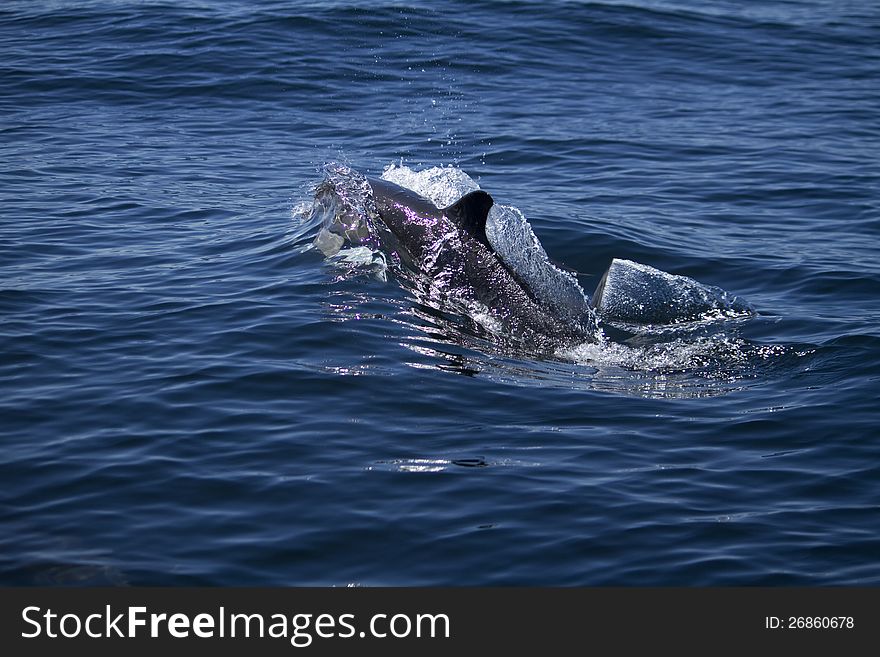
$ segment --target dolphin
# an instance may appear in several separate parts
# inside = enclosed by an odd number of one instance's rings
[[[675,327],[694,321],[740,317],[754,314],[750,304],[718,288],[704,285],[684,276],[674,275],[629,260],[613,259],[589,302],[578,285],[550,262],[525,220],[517,223],[495,217],[488,234],[487,223],[494,199],[482,189],[470,192],[451,205],[442,208],[415,192],[383,178],[367,177],[341,164],[325,167],[325,179],[317,188],[313,211],[323,214],[324,226],[314,244],[329,257],[336,255],[343,244],[364,245],[347,252],[344,259],[377,265],[382,276],[389,261],[396,267],[400,280],[433,315],[470,319],[479,334],[487,332],[498,342],[518,341],[533,350],[555,352],[560,348],[604,341],[608,327],[630,335],[659,326]],[[499,237],[498,231],[520,230],[515,240]]]
[[[463,304],[471,317],[485,328],[502,337],[511,336],[548,348],[598,340],[595,319],[589,312],[579,322],[555,313],[496,251],[487,236],[486,225],[493,198],[483,190],[470,192],[448,207],[440,208],[415,192],[383,179],[367,177],[376,213],[384,229],[379,241],[392,258],[417,275],[423,289],[432,297]]]

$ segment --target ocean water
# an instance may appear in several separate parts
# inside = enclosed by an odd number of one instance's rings
[[[11,2],[0,9],[0,584],[333,585],[880,585],[880,73],[880,6],[868,0],[549,2]],[[440,183],[465,175],[526,218],[550,257],[572,269],[589,294],[613,258],[632,260],[748,299],[755,315],[664,333],[608,338],[549,358],[434,332],[405,286],[367,265],[325,258],[312,244],[319,228],[306,217],[327,162],[341,162],[376,177],[394,168],[423,181],[439,169]]]

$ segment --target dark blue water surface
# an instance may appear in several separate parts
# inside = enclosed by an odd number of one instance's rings
[[[880,585],[880,6],[872,0],[549,2],[108,2],[5,2],[0,10],[0,560],[0,583],[280,585]],[[460,344],[424,330],[408,292],[394,280],[329,261],[311,246],[316,227],[301,219],[327,161],[340,161],[375,176],[394,163],[418,172],[438,165],[461,170],[501,202],[521,209],[551,256],[577,271],[588,293],[613,257],[627,258],[720,287],[750,301],[757,316],[657,344],[607,343],[566,358],[541,358]]]

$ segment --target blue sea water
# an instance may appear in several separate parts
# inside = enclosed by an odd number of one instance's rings
[[[880,551],[880,6],[868,0],[549,2],[26,2],[11,0],[0,8],[0,584],[342,585],[879,585]],[[499,202],[520,209],[552,258],[576,270],[590,293],[612,258],[629,259],[725,289],[750,301],[756,316],[664,341],[607,344],[554,360],[437,338],[415,315],[413,299],[397,281],[327,260],[312,244],[317,227],[302,218],[330,160],[379,176],[391,164],[418,173],[437,167],[467,174]]]

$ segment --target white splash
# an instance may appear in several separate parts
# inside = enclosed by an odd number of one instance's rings
[[[438,207],[446,207],[452,204],[466,194],[480,189],[478,184],[462,170],[450,166],[446,167],[434,167],[416,172],[406,166],[390,164],[384,171],[381,178],[411,190],[428,199]]]

